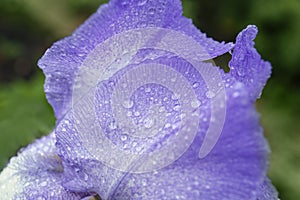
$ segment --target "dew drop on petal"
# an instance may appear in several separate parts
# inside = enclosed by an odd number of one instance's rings
[[[150,15],[154,15],[155,13],[155,8],[150,8],[149,11],[148,11]]]
[[[169,123],[168,122],[165,126],[165,128],[167,128],[171,127],[171,124]]]
[[[111,122],[109,125],[109,127],[111,130],[115,130],[117,127],[116,123],[115,122]]]
[[[124,141],[128,140],[127,139],[127,136],[125,134],[121,136],[121,140]]]
[[[131,117],[132,116],[132,112],[130,111],[128,111],[127,114],[128,117]]]
[[[162,105],[159,109],[160,114],[161,113],[165,111],[165,107],[163,106]]]
[[[147,2],[147,0],[139,0],[138,2],[138,6],[142,6],[146,4]]]
[[[129,3],[126,1],[122,1],[121,5],[122,3],[122,6],[127,6]]]
[[[196,83],[193,83],[193,88],[195,88],[199,87],[200,84],[198,82],[194,82]]]
[[[133,107],[134,102],[130,100],[126,100],[122,102],[124,103],[122,104],[124,108],[127,108],[128,109]]]
[[[142,180],[142,185],[145,186],[147,185],[147,180],[145,179]]]
[[[87,181],[89,177],[88,176],[87,174],[84,174],[84,180]]]
[[[174,111],[179,111],[181,107],[180,105],[175,105],[173,108]]]
[[[209,98],[213,98],[216,94],[214,92],[210,91],[209,90],[206,94],[206,97]]]
[[[140,114],[141,113],[137,111],[135,112],[134,113],[135,116],[139,116]]]
[[[145,90],[146,94],[147,93],[151,92],[151,88],[147,87]]]
[[[234,92],[232,96],[235,98],[237,98],[239,96],[239,92]]]
[[[198,108],[201,104],[202,103],[198,100],[195,100],[191,102],[191,106],[194,108]]]
[[[47,186],[47,182],[45,181],[40,184],[43,188],[44,187]]]
[[[239,68],[237,71],[238,75],[242,77],[245,76],[245,70],[244,72],[243,68]]]
[[[153,119],[149,118],[147,118],[144,120],[144,124],[145,128],[151,128],[154,124],[154,123]]]
[[[178,100],[180,96],[179,95],[179,94],[174,93],[174,95],[173,93],[171,97],[172,99],[173,100]]]
[[[114,81],[110,81],[109,80],[108,85],[112,87],[115,86],[115,82]]]
[[[171,82],[176,82],[177,78],[176,80],[176,77],[172,77],[171,80]]]
[[[122,86],[124,89],[127,88],[127,83],[123,83]]]
[[[141,146],[137,146],[136,148],[136,152],[137,150],[138,152],[142,150],[142,147]]]

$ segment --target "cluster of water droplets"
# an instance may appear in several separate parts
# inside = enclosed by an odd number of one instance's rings
[[[164,29],[149,28],[128,31],[115,36],[102,43],[93,50],[82,65],[78,78],[75,82],[73,97],[74,102],[80,102],[73,105],[73,111],[76,120],[80,122],[76,128],[90,153],[102,162],[122,171],[141,172],[150,171],[164,167],[170,164],[180,157],[191,145],[201,126],[201,120],[208,130],[209,119],[214,111],[218,111],[222,121],[222,112],[220,112],[219,103],[210,102],[222,89],[222,81],[210,63],[201,62],[209,57],[201,47],[201,46],[190,38],[177,32]],[[209,143],[206,151],[210,151],[212,143]],[[180,41],[181,47],[177,46]]]

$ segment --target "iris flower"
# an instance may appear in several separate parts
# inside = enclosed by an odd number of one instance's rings
[[[49,135],[37,140],[14,156],[0,175],[0,199],[148,199],[255,200],[265,200],[278,199],[276,191],[267,177],[269,151],[254,103],[259,96],[271,72],[271,64],[262,59],[254,47],[254,40],[258,31],[255,26],[250,25],[239,33],[234,43],[219,42],[209,38],[195,27],[190,19],[182,16],[182,6],[180,0],[113,0],[104,5],[71,35],[53,44],[38,62],[46,77],[44,89],[48,100],[54,110],[57,120],[55,130]],[[228,65],[230,70],[227,74],[219,67],[214,65],[212,59],[229,52],[232,58]]]

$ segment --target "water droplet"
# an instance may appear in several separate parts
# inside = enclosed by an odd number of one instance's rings
[[[137,146],[137,142],[133,142],[132,145],[133,147]]]
[[[127,114],[128,117],[131,117],[132,116],[132,112],[130,111],[128,111]]]
[[[235,98],[236,98],[240,95],[239,92],[234,92],[232,96]]]
[[[142,147],[141,146],[137,146],[136,149],[138,152],[142,150]]]
[[[147,2],[147,0],[139,0],[138,5],[138,6],[142,6],[146,4]]]
[[[210,189],[210,186],[208,185],[205,186],[206,189]]]
[[[43,188],[44,187],[47,186],[47,182],[45,181],[40,184]]]
[[[184,114],[183,112],[180,116],[181,119],[185,118],[186,116],[185,112]]]
[[[120,63],[122,59],[120,58],[119,58],[115,59],[116,64],[117,63]]]
[[[209,90],[206,94],[206,97],[209,98],[213,98],[216,94],[214,92],[210,91]]]
[[[145,186],[147,185],[147,180],[145,179],[142,180],[142,185]]]
[[[141,27],[146,27],[147,23],[146,25],[146,22],[141,22],[139,23]]]
[[[184,138],[184,140],[189,141],[189,139],[190,139],[188,135],[187,134]]]
[[[239,82],[235,83],[233,86],[233,88],[238,89],[242,89],[243,87],[243,83]]]
[[[79,119],[77,119],[76,118],[75,123],[79,125],[81,123]]]
[[[194,108],[198,108],[201,104],[202,103],[198,100],[195,100],[191,102],[191,106]]]
[[[167,128],[171,127],[171,124],[169,123],[168,122],[165,126],[165,128]]]
[[[198,82],[194,82],[196,83],[193,83],[193,88],[195,88],[199,87],[200,84]]]
[[[133,107],[134,102],[130,100],[126,100],[122,102],[124,103],[122,104],[124,108],[127,108],[128,109]]]
[[[125,88],[127,88],[127,83],[122,83],[122,87]]]
[[[87,174],[84,174],[84,180],[87,181],[89,177],[88,176]]]
[[[127,134],[126,136],[125,134],[121,136],[121,140],[124,141],[128,140],[127,139]]]
[[[149,14],[152,15],[156,14],[155,13],[155,9],[154,8],[150,8],[149,10]]]
[[[245,75],[245,70],[243,68],[239,68],[237,71],[238,75],[242,77],[243,76]]]
[[[173,93],[171,97],[173,101],[174,100],[178,100],[180,96],[179,94]]]
[[[135,116],[139,116],[140,114],[141,113],[137,111],[135,112],[134,113]]]
[[[154,124],[154,123],[153,119],[149,118],[147,118],[144,120],[144,124],[145,128],[151,128]]]
[[[151,92],[151,88],[147,87],[145,90],[146,94],[147,93]]]
[[[127,6],[129,3],[126,1],[122,1],[121,5],[123,6]]]
[[[116,123],[115,122],[111,122],[109,125],[109,127],[111,130],[115,130],[117,127]]]
[[[159,111],[160,113],[165,111],[165,107],[163,106],[162,105],[159,109]]]
[[[116,163],[115,159],[111,159],[109,162],[110,165],[114,166]]]
[[[176,104],[173,108],[174,111],[180,111],[181,106],[178,104],[177,106]]]
[[[164,9],[162,7],[158,7],[158,11],[161,12],[163,12]]]

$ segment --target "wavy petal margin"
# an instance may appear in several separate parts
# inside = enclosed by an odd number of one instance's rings
[[[278,195],[278,193],[275,187],[272,185],[271,180],[268,179],[270,178],[265,178],[265,179],[262,185],[261,186],[261,190],[257,198],[257,200],[279,200]]]
[[[258,31],[257,27],[253,25],[250,25],[239,34],[236,39],[236,42],[232,56],[232,59],[229,64],[230,70],[230,74],[238,80],[246,85],[249,91],[249,95],[250,95],[253,101],[260,97],[262,91],[271,73],[271,65],[269,62],[262,60],[260,55],[254,47],[254,40],[256,36]]]
[[[66,199],[80,199],[87,194],[76,194],[67,190],[62,186],[63,174],[64,169],[60,160],[60,159],[56,153],[55,144],[55,137],[52,132],[50,135],[37,140],[32,144],[25,148],[20,150],[17,156],[12,158],[11,159],[8,165],[0,174],[0,189],[1,199],[11,200],[20,199],[32,200],[41,199],[51,199],[55,200]]]
[[[95,14],[94,14],[70,36],[53,44],[53,46],[47,50],[43,57],[39,60],[38,64],[46,76],[46,80],[44,86],[47,99],[53,108],[57,119],[61,119],[64,114],[71,108],[71,102],[72,89],[77,71],[81,64],[90,52],[99,44],[114,35],[124,31],[138,28],[155,27],[167,28],[184,33],[189,36],[193,37],[197,41],[203,46],[212,58],[227,52],[234,47],[232,43],[225,44],[224,42],[220,43],[210,38],[207,38],[205,34],[201,32],[193,25],[191,20],[182,16],[182,8],[181,1],[177,0],[149,0],[145,1],[135,0],[127,1],[115,0],[101,6]]]

